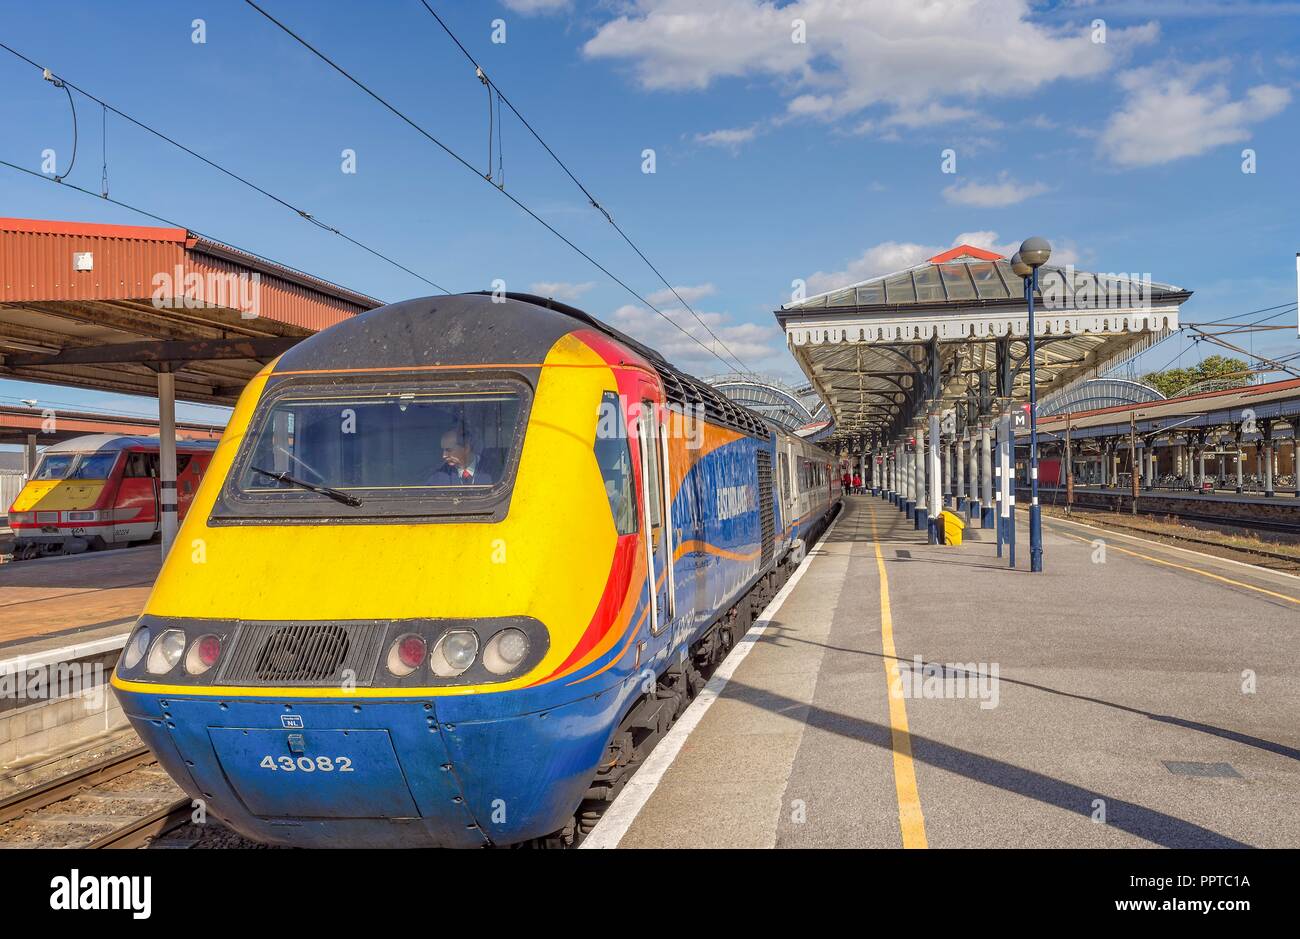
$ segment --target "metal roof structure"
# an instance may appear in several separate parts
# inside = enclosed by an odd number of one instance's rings
[[[174,373],[177,397],[185,400],[229,404],[262,365],[304,337],[355,314],[382,305],[379,300],[181,229],[0,218],[0,377],[137,394],[155,394],[158,371]]]
[[[792,432],[820,420],[826,415],[826,406],[809,387],[795,388],[773,377],[750,373],[732,373],[707,377],[703,380],[738,404],[757,412],[769,420]]]
[[[788,346],[816,392],[827,402],[836,425],[833,439],[896,439],[931,412],[957,411],[959,425],[975,410],[975,398],[983,398],[985,414],[990,400],[1028,399],[1027,309],[1022,282],[1002,255],[964,244],[915,266],[785,305],[774,314],[786,333]],[[1177,330],[1179,309],[1191,291],[1136,275],[1101,274],[1046,264],[1040,271],[1036,307],[1036,370],[1040,397],[1097,376]]]
[[[1192,430],[1220,427],[1239,428],[1277,421],[1293,430],[1300,419],[1300,378],[1258,385],[1214,391],[1134,405],[1122,405],[1086,411],[1039,416],[1039,434],[1063,435],[1068,422],[1072,435],[1079,438],[1129,435],[1131,413],[1138,434],[1177,431],[1180,435]],[[1242,433],[1242,439],[1256,439],[1257,430]],[[1017,436],[1028,436],[1022,430]]]
[[[1165,395],[1158,390],[1141,382],[1118,378],[1104,377],[1085,381],[1041,400],[1039,404],[1039,418],[1058,413],[1086,411],[1104,408],[1165,400]]]

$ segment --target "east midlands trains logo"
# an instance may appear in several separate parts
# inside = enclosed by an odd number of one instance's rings
[[[81,875],[79,870],[74,868],[69,875],[54,877],[51,881],[50,908],[57,911],[97,910],[129,910],[135,920],[149,919],[151,914],[152,877],[147,875],[139,876]]]
[[[717,491],[717,506],[716,513],[719,519],[725,520],[743,515],[753,510],[754,505],[753,490],[746,486],[723,487]]]

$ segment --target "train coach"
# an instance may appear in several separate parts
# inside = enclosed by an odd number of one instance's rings
[[[160,530],[160,443],[157,437],[99,434],[74,438],[45,448],[37,465],[7,513],[15,539],[15,560],[150,541]],[[177,512],[181,519],[188,510],[217,444],[211,441],[177,441]]]
[[[466,294],[406,301],[372,310],[306,339],[259,373],[244,391],[193,505],[116,668],[112,682],[133,725],[181,787],[238,831],[259,841],[298,846],[480,846],[579,842],[652,744],[661,736],[836,511],[840,484],[828,453],[778,429],[667,363],[660,355],[572,307],[528,295]]]

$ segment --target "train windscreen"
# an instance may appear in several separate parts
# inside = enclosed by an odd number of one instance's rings
[[[260,406],[233,470],[234,488],[226,487],[236,502],[263,506],[256,514],[313,515],[338,512],[340,504],[360,515],[455,514],[465,505],[495,499],[508,489],[523,438],[524,388],[512,382],[369,386],[325,393],[313,387],[288,388]]]
[[[69,453],[47,453],[42,457],[31,478],[35,480],[60,480],[65,478],[70,468],[78,455]]]
[[[82,455],[67,478],[82,480],[103,480],[108,479],[118,458],[118,453],[113,452]]]

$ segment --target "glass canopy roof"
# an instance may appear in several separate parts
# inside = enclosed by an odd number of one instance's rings
[[[1020,301],[1023,296],[1023,282],[1012,270],[1008,260],[983,260],[960,258],[942,263],[928,263],[812,297],[783,307],[787,311],[989,301]],[[1038,298],[1046,297],[1056,309],[1120,308],[1160,299],[1162,295],[1179,292],[1180,288],[1127,275],[1100,274],[1049,265],[1040,269]]]

